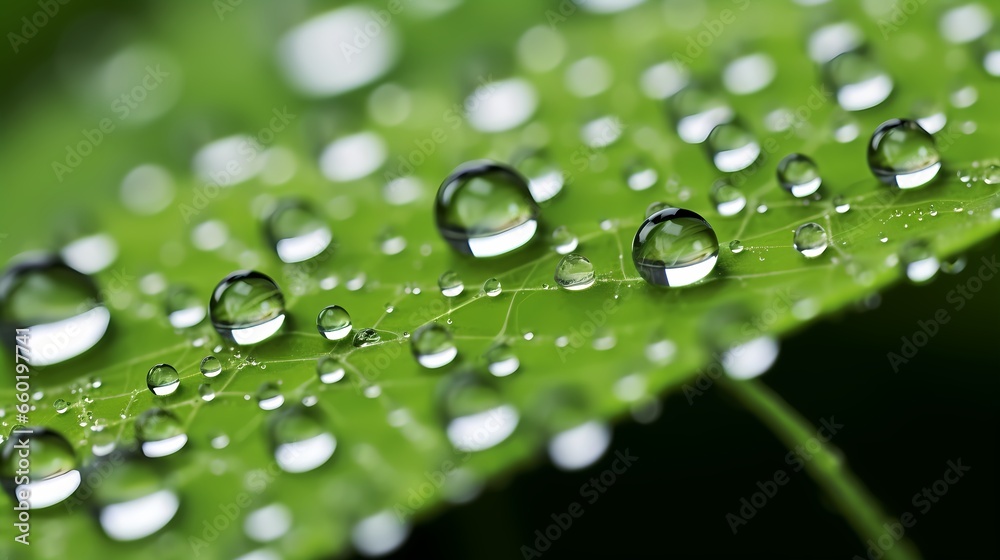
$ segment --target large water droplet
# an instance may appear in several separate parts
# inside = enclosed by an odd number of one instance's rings
[[[451,363],[457,355],[457,349],[454,343],[452,333],[444,326],[434,323],[429,323],[416,329],[411,336],[411,350],[418,363],[424,367],[434,369],[442,367]]]
[[[26,348],[30,363],[35,366],[45,366],[59,363],[77,356],[95,346],[106,333],[110,320],[110,313],[103,303],[98,289],[93,280],[56,259],[49,257],[36,257],[11,266],[0,278],[0,320],[8,340],[14,340],[14,329],[30,329],[30,335]]]
[[[737,120],[716,126],[710,134],[707,140],[707,147],[716,168],[720,171],[726,173],[734,173],[745,169],[756,162],[761,152],[760,145],[751,131]]]
[[[744,209],[746,205],[746,199],[742,191],[733,185],[726,179],[720,179],[714,183],[711,189],[710,194],[711,199],[719,214],[727,217],[736,215]]]
[[[74,493],[81,484],[81,476],[73,447],[60,433],[41,427],[21,427],[14,430],[0,449],[0,479],[4,488],[11,496],[15,504],[24,500],[31,509],[45,508],[62,502]],[[26,446],[21,445],[22,440],[28,441]]]
[[[676,287],[688,285],[703,279],[713,270],[718,257],[719,247],[718,239],[711,225],[700,215],[689,210],[677,208],[666,208],[647,218],[639,228],[633,241],[632,258],[637,270],[646,281],[654,285]]]
[[[207,310],[201,298],[188,286],[175,285],[169,289],[165,298],[165,306],[168,320],[175,329],[185,329],[199,324],[207,315]]]
[[[838,104],[847,111],[860,111],[877,106],[887,99],[894,89],[893,81],[880,65],[867,55],[856,50],[839,55],[825,66],[826,78],[836,93]]]
[[[332,233],[326,222],[320,218],[316,211],[303,201],[295,199],[287,199],[279,202],[268,215],[265,221],[265,230],[268,241],[280,259],[286,263],[296,263],[305,261],[323,253],[330,245],[333,239]]]
[[[457,450],[467,452],[480,451],[494,447],[508,438],[514,431],[519,421],[519,415],[516,409],[505,401],[496,389],[475,374],[460,374],[444,380],[440,389],[440,402],[446,424],[446,433],[452,444]]]
[[[152,393],[157,396],[164,396],[172,394],[176,391],[180,384],[180,379],[178,373],[174,367],[168,364],[161,363],[153,366],[149,369],[146,378],[147,386]]]
[[[278,466],[287,473],[299,473],[311,471],[326,463],[334,453],[337,445],[337,440],[326,427],[325,420],[316,408],[297,405],[279,412],[271,419],[268,430],[274,455]]]
[[[934,254],[929,243],[924,240],[913,240],[903,244],[900,249],[899,260],[908,279],[913,282],[918,284],[930,281],[936,274],[940,268],[940,262]]]
[[[824,228],[818,224],[814,223],[807,223],[798,227],[795,232],[793,238],[793,245],[796,250],[807,258],[814,258],[819,256],[827,249],[829,241],[828,235]]]
[[[532,197],[526,181],[521,175],[507,165],[481,160],[467,163],[459,167],[444,180],[437,194],[435,212],[438,230],[444,239],[458,251],[478,257],[489,257],[505,254],[526,244],[534,237],[538,227],[539,208]]]
[[[456,271],[447,271],[442,273],[438,280],[439,288],[443,296],[451,298],[456,297],[464,291],[464,283]]]
[[[777,177],[780,184],[783,188],[797,198],[802,198],[814,194],[820,188],[822,181],[818,167],[812,159],[803,154],[793,153],[782,159],[777,168]]]
[[[100,474],[100,483],[94,487],[94,499],[98,506],[97,510],[100,525],[109,538],[118,541],[133,541],[149,536],[165,527],[176,516],[180,503],[177,494],[166,486],[166,478],[154,470],[151,464],[140,458],[123,459],[114,455],[104,459],[102,463],[95,466],[95,472]]]
[[[570,291],[575,291],[584,290],[592,286],[596,280],[594,267],[590,260],[581,255],[575,254],[567,254],[559,262],[556,267],[554,278],[556,283],[561,287]]]
[[[892,119],[879,126],[874,133],[868,146],[868,164],[874,175],[883,183],[903,189],[917,188],[927,184],[936,178],[941,168],[941,160],[934,138],[924,130],[915,121],[902,119]]]
[[[317,373],[320,380],[323,384],[332,384],[338,382],[344,378],[346,373],[344,365],[338,360],[330,356],[324,356],[317,361]]]
[[[279,330],[285,319],[284,307],[285,303],[282,293],[274,281],[264,274],[254,271],[237,271],[229,275],[219,282],[212,295],[210,303],[210,314],[214,326],[221,336],[240,345],[256,344],[269,338]]]
[[[163,457],[175,453],[185,446],[188,439],[181,422],[172,412],[159,408],[152,408],[139,415],[135,422],[135,431],[137,439],[141,442],[141,450],[144,455],[151,458]]]
[[[343,307],[336,305],[331,305],[321,310],[317,317],[316,323],[318,331],[329,340],[342,340],[351,334],[352,327],[352,323],[350,315]]]

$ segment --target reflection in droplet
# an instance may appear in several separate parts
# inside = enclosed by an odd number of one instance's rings
[[[156,458],[171,455],[183,448],[187,442],[188,438],[179,419],[172,412],[159,408],[152,408],[140,414],[135,423],[136,438],[141,442],[141,450],[144,455],[151,458]]]
[[[81,475],[76,455],[71,445],[61,434],[46,428],[20,426],[13,431],[0,449],[0,481],[11,497],[16,509],[20,502],[26,502],[30,509],[42,509],[61,503],[73,494],[81,484]]]

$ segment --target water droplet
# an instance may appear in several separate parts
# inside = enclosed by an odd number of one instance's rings
[[[936,178],[941,168],[941,159],[933,137],[924,130],[914,121],[902,119],[892,119],[881,124],[873,134],[868,149],[868,164],[874,175],[883,183],[903,189],[917,188],[927,184]]]
[[[556,284],[565,289],[571,291],[578,291],[592,287],[596,280],[593,263],[582,255],[574,254],[568,254],[563,257],[556,266],[554,277]]]
[[[350,315],[343,307],[336,305],[326,306],[318,315],[316,321],[317,329],[322,335],[329,340],[341,340],[350,335],[352,328],[352,323]]]
[[[152,408],[139,415],[135,422],[135,430],[136,436],[141,443],[141,450],[144,455],[151,458],[156,458],[171,455],[183,448],[188,439],[181,422],[172,412],[159,408]]]
[[[725,351],[721,358],[721,364],[729,377],[740,380],[749,379],[759,376],[769,370],[776,360],[779,352],[779,346],[777,341],[769,336],[764,335],[732,347]]]
[[[924,240],[912,240],[903,244],[900,249],[899,260],[908,279],[917,284],[928,282],[936,275],[940,267],[939,261],[934,254],[929,243]]]
[[[713,184],[710,193],[711,200],[717,211],[721,215],[727,217],[736,215],[744,209],[746,205],[746,198],[741,190],[734,186],[727,179],[720,179]],[[647,211],[647,217],[651,215],[652,205]]]
[[[199,387],[198,392],[201,399],[206,402],[211,401],[215,398],[216,392],[210,384],[206,383],[202,383]]]
[[[0,480],[15,504],[25,499],[31,509],[41,509],[61,503],[73,494],[80,485],[82,479],[73,447],[60,433],[41,427],[26,428],[22,426],[14,429],[32,433],[23,435],[12,431],[0,450]],[[28,441],[26,448],[19,443],[24,440]]]
[[[795,153],[789,155],[782,159],[777,168],[777,178],[782,187],[797,198],[805,197],[813,194],[818,190],[822,182],[818,167],[812,159],[802,154]]]
[[[344,365],[338,360],[329,356],[324,356],[317,361],[317,373],[322,384],[332,384],[341,381],[345,376],[346,371]]]
[[[944,273],[953,275],[958,274],[965,270],[968,262],[965,256],[959,255],[948,259],[942,260],[940,264],[940,270]]]
[[[400,253],[407,247],[407,239],[390,227],[386,227],[377,236],[376,241],[382,253],[386,255],[396,255]]]
[[[360,520],[352,529],[351,536],[353,545],[361,555],[368,557],[381,557],[389,554],[401,546],[409,534],[409,526],[404,520],[394,512],[386,510]]]
[[[63,399],[56,399],[53,404],[53,409],[59,414],[64,414],[69,407],[69,403]]]
[[[448,365],[454,360],[458,353],[454,343],[452,333],[444,326],[434,323],[428,323],[416,329],[411,336],[411,350],[418,363],[426,368],[435,369]]]
[[[838,103],[845,111],[860,111],[877,106],[887,99],[893,91],[893,80],[875,60],[860,51],[851,51],[839,55],[824,67],[826,78],[836,95]]]
[[[175,329],[184,329],[197,325],[207,316],[207,310],[201,299],[192,289],[186,286],[173,286],[168,290],[165,300],[165,304],[168,320]]]
[[[296,405],[279,412],[271,419],[268,430],[276,462],[281,469],[289,473],[301,473],[311,471],[325,464],[333,454],[337,445],[337,440],[325,426],[325,421],[316,407],[308,407]]]
[[[851,206],[847,198],[842,195],[837,195],[833,200],[834,207],[836,212],[840,214],[844,214],[850,210]]]
[[[655,169],[647,165],[640,163],[634,163],[627,168],[625,173],[626,183],[631,190],[636,191],[641,191],[646,190],[655,185],[658,180],[659,176]]]
[[[357,332],[353,340],[353,346],[360,348],[376,344],[378,344],[381,340],[380,334],[374,329],[368,327]]]
[[[748,95],[762,90],[772,82],[776,73],[776,66],[774,61],[769,55],[761,53],[754,53],[736,58],[726,65],[723,74],[723,83],[730,92],[737,95]]]
[[[237,271],[225,277],[213,291],[210,303],[210,313],[213,325],[222,337],[240,345],[256,344],[269,338],[279,330],[285,319],[284,307],[285,303],[282,293],[274,281],[264,274],[254,271]]]
[[[200,365],[200,370],[203,375],[208,378],[212,378],[218,376],[222,370],[222,365],[220,360],[214,356],[206,356],[202,361]]]
[[[529,119],[534,113],[538,104],[538,95],[531,83],[521,78],[512,78],[498,81],[485,82],[474,90],[465,100],[465,107],[476,107],[465,113],[470,125],[477,130],[484,132],[501,132],[517,127]]]
[[[500,281],[496,278],[490,278],[484,282],[483,290],[486,295],[490,297],[495,297],[499,296],[502,292],[502,286]]]
[[[267,411],[274,410],[282,406],[284,402],[284,397],[280,390],[280,388],[275,382],[264,382],[258,389],[255,396],[259,407],[263,410]]]
[[[438,286],[443,296],[451,298],[456,297],[464,292],[464,284],[457,272],[449,270],[441,274],[438,280]]]
[[[887,243],[889,239],[887,234],[883,233],[885,232],[881,232],[878,234],[878,238],[881,243]]]
[[[654,285],[676,287],[689,285],[706,277],[714,268],[718,257],[719,243],[713,228],[703,217],[693,211],[677,208],[669,208],[660,211],[646,219],[637,231],[632,247],[632,258],[637,270],[646,281]]]
[[[591,420],[559,432],[552,436],[548,443],[548,453],[554,465],[559,469],[569,471],[578,470],[588,467],[598,460],[607,449],[611,441],[611,429],[605,422]]]
[[[929,100],[922,100],[915,105],[913,112],[916,121],[924,130],[930,134],[934,134],[944,129],[948,120],[941,106],[937,102]]]
[[[577,236],[570,231],[566,226],[558,226],[553,230],[551,238],[551,246],[557,253],[562,255],[569,254],[577,248],[579,242]]]
[[[120,457],[111,456],[104,459],[95,472],[107,473],[94,488],[94,499],[98,506],[97,510],[100,525],[109,538],[118,541],[133,541],[149,536],[165,527],[176,515],[180,504],[178,496],[166,486],[168,480],[148,463],[140,458],[124,460]]]
[[[733,254],[739,254],[744,250],[744,246],[740,240],[734,240],[730,242],[729,247]]]
[[[982,53],[982,61],[984,70],[991,76],[996,77],[1000,77],[1000,34],[995,33],[986,37],[981,41],[980,50]]]
[[[519,415],[516,409],[505,401],[495,387],[473,374],[460,374],[444,380],[440,389],[440,402],[446,423],[446,433],[453,446],[460,451],[467,452],[480,451],[494,447],[505,440],[512,434],[519,422]]]
[[[284,263],[297,263],[309,260],[323,253],[330,245],[333,239],[332,232],[327,224],[308,203],[297,199],[286,199],[277,203],[265,220],[265,229],[267,240],[278,256]]]
[[[486,351],[485,356],[487,363],[487,367],[490,373],[497,377],[505,377],[517,371],[520,365],[519,359],[509,344],[501,342],[496,344]]]
[[[336,138],[325,146],[319,156],[318,166],[324,177],[334,182],[348,182],[364,178],[378,169],[386,161],[388,150],[385,142],[379,135],[372,132],[364,131]]]
[[[261,543],[274,541],[285,535],[292,526],[292,514],[288,507],[278,503],[274,503],[249,512],[243,522],[243,530],[249,538]]]
[[[178,373],[174,367],[168,364],[160,364],[152,366],[149,370],[146,378],[147,386],[152,393],[157,396],[164,396],[172,394],[176,391],[180,384],[180,379]]]
[[[794,248],[804,256],[808,258],[814,258],[819,256],[827,249],[829,242],[829,238],[827,233],[823,227],[815,223],[807,223],[798,227],[794,233],[793,242]]]
[[[528,187],[532,197],[538,204],[550,200],[560,193],[565,185],[565,173],[553,163],[542,152],[534,151],[525,156],[516,164],[517,168],[528,180]]]
[[[508,166],[493,162],[480,160],[463,164],[444,180],[438,192],[435,209],[436,222],[440,235],[457,251],[479,257],[492,257],[510,252],[524,245],[533,239],[538,227],[539,208],[532,197],[526,181],[518,172]]]
[[[92,279],[52,257],[32,257],[8,268],[0,279],[0,323],[13,341],[14,329],[30,329],[30,337],[25,347],[32,366],[44,366],[56,364],[78,356],[93,347],[103,338],[110,321],[110,313],[103,303],[100,291]]]
[[[989,185],[993,185],[1000,184],[1000,165],[991,164],[984,170],[983,177],[984,182]]]
[[[738,121],[733,121],[716,126],[709,135],[706,145],[716,168],[720,171],[726,173],[734,173],[747,168],[756,162],[761,152],[760,145],[751,131]]]
[[[711,133],[717,126],[731,121],[734,117],[734,112],[722,96],[695,86],[689,86],[674,95],[669,101],[671,112],[675,122],[678,135],[684,142],[691,144],[699,144],[705,142]]]

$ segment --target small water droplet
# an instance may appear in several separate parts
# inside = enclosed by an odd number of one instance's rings
[[[746,198],[741,190],[734,186],[727,179],[720,179],[713,184],[710,193],[710,197],[714,206],[719,214],[726,217],[733,216],[741,212],[746,206]],[[647,217],[651,214],[647,208]]]
[[[352,323],[350,315],[343,307],[336,305],[330,305],[321,310],[317,317],[316,323],[318,331],[329,340],[341,340],[350,335],[352,328]]]
[[[479,257],[491,257],[508,253],[526,244],[533,239],[538,228],[539,209],[531,195],[526,179],[513,169],[505,165],[488,161],[473,161],[460,166],[445,179],[437,193],[435,213],[438,230],[442,237],[457,251]]]
[[[730,242],[729,247],[733,254],[739,254],[744,250],[744,246],[740,240],[734,240]]]
[[[438,286],[443,296],[451,298],[456,297],[464,292],[464,283],[457,272],[449,270],[441,274],[438,280]]]
[[[14,428],[31,432],[28,436],[12,432],[0,449],[0,482],[15,503],[26,502],[30,509],[46,508],[63,502],[77,490],[82,480],[73,446],[59,433],[48,428],[18,426]]]
[[[180,503],[179,498],[167,485],[167,478],[152,468],[150,462],[137,458],[124,459],[120,456],[111,456],[103,459],[96,472],[107,473],[93,489],[99,522],[107,536],[116,541],[135,541],[153,534],[165,527],[176,516]]]
[[[813,194],[820,188],[822,181],[818,167],[812,159],[802,154],[794,153],[782,159],[777,168],[777,178],[783,188],[797,198],[802,198]]]
[[[751,131],[738,121],[732,121],[715,127],[710,134],[706,143],[710,155],[716,168],[723,173],[734,173],[745,169],[755,163],[760,155],[761,149],[760,145]]]
[[[361,348],[379,343],[381,339],[380,334],[375,330],[371,328],[366,328],[357,332],[353,340],[353,345],[356,347]]]
[[[1000,165],[994,164],[990,164],[984,171],[983,175],[983,179],[985,183],[991,185],[995,185],[1000,184]]]
[[[793,242],[794,248],[804,256],[808,258],[815,258],[821,255],[827,249],[829,242],[829,238],[827,233],[823,227],[815,223],[807,223],[798,227],[794,233]]]
[[[868,146],[868,161],[870,169],[876,177],[885,184],[903,189],[912,189],[928,184],[936,178],[941,168],[941,160],[934,138],[924,130],[914,121],[902,119],[892,119],[881,124],[874,133]]]
[[[69,404],[66,400],[62,399],[56,399],[53,404],[53,408],[58,414],[62,414],[66,412],[69,408]]]
[[[277,383],[271,382],[264,382],[258,389],[255,395],[259,407],[263,410],[267,411],[274,410],[280,407],[284,404],[284,397]]]
[[[851,207],[850,203],[846,197],[842,195],[837,195],[833,200],[834,207],[836,212],[842,214],[847,213]]]
[[[238,271],[230,274],[221,280],[213,292],[210,302],[210,315],[215,328],[223,338],[240,345],[256,344],[269,338],[279,330],[285,319],[284,298],[276,283],[266,275],[255,271]]]
[[[693,211],[677,208],[669,208],[660,211],[646,219],[636,233],[632,247],[632,256],[636,269],[647,282],[654,285],[676,287],[689,285],[706,277],[714,268],[718,257],[719,243],[713,228],[703,217]]]
[[[200,365],[200,370],[203,375],[208,378],[213,378],[219,375],[222,371],[222,365],[220,360],[214,356],[205,356]]]
[[[556,284],[565,289],[571,291],[576,291],[583,290],[592,287],[596,280],[593,263],[584,256],[576,254],[568,254],[563,257],[556,266],[554,277]]]
[[[180,383],[180,379],[178,373],[174,367],[168,364],[158,364],[151,367],[148,371],[146,379],[147,386],[152,393],[157,396],[164,396],[172,394],[176,391]]]
[[[825,78],[835,92],[838,104],[846,111],[860,111],[874,107],[885,101],[893,91],[894,84],[892,79],[876,61],[862,51],[850,51],[839,55],[824,66]]]
[[[629,166],[625,172],[626,183],[631,190],[636,191],[643,191],[649,189],[657,183],[659,176],[655,169],[643,163],[637,162]]]
[[[171,455],[183,448],[188,439],[181,422],[172,412],[161,408],[152,408],[139,415],[135,422],[135,431],[137,439],[141,442],[141,450],[144,455],[151,458],[156,458]]]
[[[453,446],[460,451],[467,452],[480,451],[494,447],[508,438],[518,425],[519,415],[516,409],[505,401],[495,387],[475,374],[460,374],[445,379],[440,390],[440,403],[446,423],[446,433]]]
[[[899,260],[908,279],[917,284],[925,283],[933,279],[940,267],[940,263],[934,254],[930,245],[927,241],[918,239],[906,242],[900,247]]]
[[[450,364],[456,357],[458,352],[453,340],[453,335],[447,327],[434,323],[428,323],[416,329],[411,336],[411,350],[414,357],[422,367],[433,369],[439,368]]]
[[[483,290],[486,295],[490,297],[494,297],[499,296],[502,292],[502,286],[500,281],[496,278],[490,278],[484,282]]]
[[[722,96],[695,85],[691,85],[683,89],[670,98],[669,103],[671,113],[675,122],[678,135],[684,142],[691,144],[699,144],[705,142],[711,133],[717,126],[731,121],[734,117],[734,112]]]
[[[577,236],[570,231],[566,226],[558,226],[553,230],[551,238],[551,246],[557,253],[562,255],[569,254],[577,248],[579,242]]]
[[[202,383],[199,387],[198,391],[201,399],[206,402],[211,401],[216,397],[216,393],[212,386],[208,383]]]
[[[332,384],[341,381],[345,376],[346,371],[344,366],[338,359],[328,356],[324,356],[317,361],[317,373],[320,380],[323,384]]]
[[[323,253],[331,244],[333,236],[329,226],[309,204],[304,201],[296,199],[286,199],[278,202],[265,219],[265,229],[267,240],[278,256],[284,263],[297,263],[309,260]]]
[[[185,329],[199,324],[207,315],[207,310],[201,299],[192,289],[186,286],[173,286],[168,290],[165,300],[165,304],[168,320],[175,329]]]
[[[486,351],[484,356],[487,362],[487,367],[490,373],[497,377],[505,377],[517,371],[520,365],[519,359],[509,344],[501,342],[496,344]]]

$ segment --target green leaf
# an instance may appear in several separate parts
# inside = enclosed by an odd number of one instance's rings
[[[923,240],[943,260],[1000,231],[998,186],[982,179],[1000,140],[1000,110],[988,103],[1000,89],[982,73],[974,46],[949,46],[937,33],[938,8],[924,7],[888,32],[857,9],[843,12],[864,27],[875,55],[897,83],[889,101],[856,116],[860,137],[845,144],[832,138],[839,110],[804,50],[806,20],[836,21],[822,9],[716,1],[690,29],[678,28],[658,2],[612,16],[524,2],[468,3],[435,18],[408,4],[386,24],[406,45],[401,59],[385,79],[410,90],[411,114],[396,127],[377,123],[365,109],[374,85],[327,100],[308,100],[294,93],[275,66],[274,44],[306,11],[247,4],[216,16],[208,4],[197,10],[165,5],[139,22],[148,65],[163,65],[163,86],[146,93],[180,96],[161,119],[122,118],[114,99],[92,93],[93,75],[57,78],[5,119],[0,165],[6,174],[0,255],[6,261],[27,249],[57,249],[80,216],[116,239],[120,255],[96,277],[112,313],[112,329],[94,350],[60,365],[34,369],[30,383],[36,398],[29,422],[65,434],[86,469],[81,495],[110,487],[126,468],[93,458],[94,424],[115,435],[120,449],[135,448],[135,418],[155,406],[179,416],[190,441],[180,452],[153,461],[182,504],[178,516],[156,536],[121,544],[103,535],[87,498],[31,513],[32,553],[5,539],[0,551],[13,557],[156,555],[171,558],[231,558],[264,547],[289,558],[325,556],[350,548],[356,523],[384,511],[406,527],[443,504],[542,455],[552,433],[588,419],[603,423],[648,413],[661,396],[678,390],[693,404],[720,379],[719,354],[751,340],[776,337],[848,308],[905,277],[898,260],[905,243]],[[643,70],[680,52],[696,74],[714,84],[724,59],[749,44],[773,57],[778,76],[763,92],[728,99],[765,148],[757,165],[731,178],[747,196],[747,207],[735,217],[720,216],[709,199],[709,188],[720,176],[701,147],[681,143],[661,101],[646,99],[638,86]],[[538,144],[565,173],[567,187],[543,207],[540,239],[510,256],[482,261],[454,253],[438,236],[433,222],[433,189],[459,162],[486,157],[511,162],[522,148]],[[159,283],[191,286],[205,303],[218,280],[239,268],[254,268],[276,279],[287,300],[288,318],[281,335],[256,346],[231,349],[205,324],[177,333],[166,320]],[[956,85],[975,87],[982,101],[967,108],[947,108],[948,124],[936,137],[946,165],[937,183],[911,191],[891,190],[874,179],[865,161],[866,139],[880,122],[910,115],[917,99],[946,100]],[[649,204],[660,200],[690,208],[708,218],[723,245],[715,272],[696,286],[668,289],[646,285],[630,261],[631,242]],[[441,400],[448,383],[469,370],[493,385],[518,412],[515,433],[494,448],[472,453],[456,451],[445,434]],[[228,188],[207,187],[187,168],[192,154],[204,142],[238,132],[255,134],[269,147],[281,147],[296,164],[291,180],[270,186],[261,176]],[[282,265],[261,234],[260,209],[288,196],[308,199],[329,218],[337,249],[300,265]],[[481,81],[501,80],[508,74],[526,77],[539,93],[539,108],[530,125],[493,135],[475,131],[457,104]],[[316,399],[311,409],[338,441],[333,458],[319,469],[295,475],[281,472],[269,439],[269,425],[300,402]],[[391,154],[381,172],[350,182],[331,183],[318,170],[317,153],[330,139],[366,129],[382,135]],[[148,217],[124,209],[118,191],[123,175],[141,163],[161,164],[174,176],[176,195],[167,209]],[[877,533],[883,513],[846,469],[822,462],[815,471],[864,541]],[[561,225],[579,237],[578,251],[596,265],[597,283],[583,292],[556,288],[553,275],[560,257],[544,238]],[[758,382],[723,381],[789,445],[808,432],[799,418]],[[533,26],[554,30],[565,40],[567,55],[556,71],[534,74],[514,64],[516,39]],[[435,321],[452,330],[460,354],[453,366],[425,370],[412,358],[408,333]],[[793,199],[774,179],[778,160],[794,151],[807,154],[819,164],[824,184],[820,199]],[[381,341],[362,348],[322,338],[315,328],[316,313],[333,303],[349,310],[355,329],[375,328]],[[614,74],[609,90],[584,100],[566,92],[564,69],[590,54],[604,58]],[[249,513],[273,503],[286,507],[293,521],[287,533],[272,543],[253,543],[242,527]],[[808,260],[791,246],[795,228],[811,221],[824,227],[832,243],[822,256]],[[417,200],[396,206],[383,195],[386,179],[409,166],[421,186]],[[179,391],[157,398],[144,385],[147,369],[164,361],[181,373]],[[488,380],[485,354],[498,343],[507,343],[521,364],[513,375]],[[597,149],[580,140],[580,126],[602,115],[621,131],[619,140]],[[104,117],[115,125],[72,170],[58,174],[52,166],[99,128]],[[207,220],[224,224],[227,240],[219,249],[197,249],[191,236]],[[658,171],[656,186],[638,193],[625,186],[625,170],[639,161]],[[333,355],[348,368],[344,381],[324,386],[317,377],[317,360]],[[277,411],[263,411],[253,397],[266,382],[277,383],[286,403]],[[5,433],[15,424],[13,375],[5,375],[0,393]],[[440,294],[436,279],[453,269],[467,288],[453,300]],[[768,132],[764,117],[779,107],[797,116],[786,132]],[[209,354],[223,361],[222,375],[205,380],[198,365]],[[385,255],[380,242],[397,235],[407,243],[399,254]],[[479,287],[494,276],[504,286],[499,297],[488,297]],[[211,383],[216,397],[208,403],[198,395],[201,383]],[[85,70],[104,59],[86,52],[79,59]],[[834,208],[837,195],[851,204],[844,214]],[[4,506],[0,519],[9,528],[14,513]],[[52,404],[59,398],[71,403],[62,414]],[[229,441],[221,450],[210,443],[221,434]],[[728,248],[735,239],[745,248],[737,254]],[[905,545],[886,555],[911,555]],[[52,62],[44,75],[62,76]],[[140,40],[126,35],[117,46]]]

